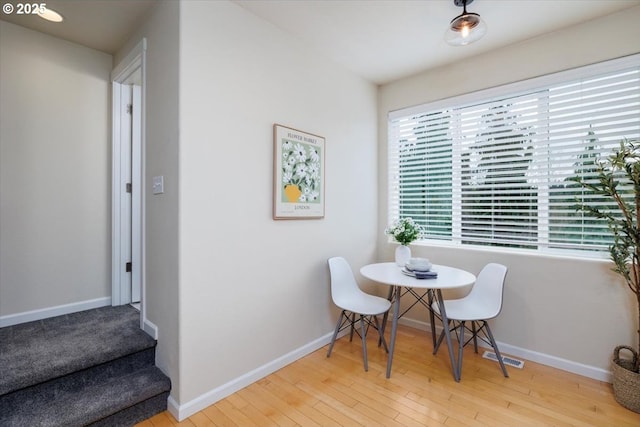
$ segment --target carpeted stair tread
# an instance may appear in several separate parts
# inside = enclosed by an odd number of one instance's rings
[[[47,396],[53,398],[60,393],[82,392],[88,388],[108,382],[112,378],[125,376],[154,365],[155,353],[154,349],[147,349],[140,352],[131,354],[117,359],[60,377],[15,391],[0,396],[0,410],[29,401],[33,395]]]
[[[156,342],[139,328],[139,312],[130,306],[100,308],[12,326],[0,329],[0,396],[4,394],[56,378],[150,348],[155,348]]]
[[[50,427],[89,426],[100,427],[131,426],[165,410],[171,386],[170,379],[154,366],[156,341],[140,330],[140,312],[129,306],[100,308],[12,326],[0,329],[0,427]]]
[[[93,423],[101,425],[131,425],[165,409],[167,396],[171,386],[168,378],[154,365],[131,372],[111,377],[104,381],[84,385],[79,388],[77,384],[69,384],[71,376],[33,387],[28,392],[17,392],[0,398],[0,425],[4,427],[66,426],[83,426]],[[118,419],[128,419],[128,423],[114,422]]]
[[[94,423],[89,424],[88,427],[123,427],[134,426],[138,423],[148,419],[162,412],[166,411],[169,391],[149,399],[136,405],[113,414]]]

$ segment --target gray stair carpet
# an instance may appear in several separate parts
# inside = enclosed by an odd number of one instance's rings
[[[8,327],[0,329],[0,426],[84,426],[88,425],[129,426],[165,410],[171,381],[154,364],[156,342],[139,328],[139,312],[130,306],[106,307]]]

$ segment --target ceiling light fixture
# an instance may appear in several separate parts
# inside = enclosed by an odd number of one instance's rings
[[[450,23],[449,27],[445,33],[445,41],[449,44],[455,46],[463,46],[475,42],[484,36],[487,31],[487,27],[485,23],[481,18],[479,14],[473,13],[468,13],[466,9],[467,5],[473,2],[473,0],[453,0],[455,5],[459,7],[463,6],[463,13],[453,19]]]
[[[57,12],[53,10],[46,7],[44,7],[38,12],[38,16],[39,16],[44,19],[53,22],[62,22],[64,18]]]

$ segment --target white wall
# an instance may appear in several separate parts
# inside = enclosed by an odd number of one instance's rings
[[[180,401],[183,405],[330,333],[338,316],[330,300],[327,258],[334,255],[344,255],[355,267],[375,260],[378,192],[374,185],[377,171],[376,87],[323,58],[285,33],[230,2],[188,2],[181,2],[180,17],[180,358]],[[276,221],[272,220],[273,141],[272,124],[278,123],[326,137],[326,217],[320,220]]]
[[[382,233],[386,224],[386,113],[391,110],[639,51],[638,8],[384,86],[380,90],[321,57],[292,38],[231,2],[159,2],[151,16],[116,56],[116,63],[143,37],[148,38],[145,187],[147,317],[160,328],[157,364],[173,378],[172,402],[186,409],[216,397],[216,390],[232,389],[234,382],[311,343],[321,341],[331,331],[337,314],[330,299],[326,258],[340,253],[356,268],[371,261],[392,259],[393,247]],[[0,21],[0,201],[0,315],[110,295],[109,158],[109,75],[112,57]],[[509,265],[505,310],[494,326],[498,339],[508,345],[608,370],[611,348],[618,343],[634,343],[635,317],[626,289],[611,284],[616,280],[604,262],[532,257],[488,251],[419,247],[413,253],[477,272],[489,260]],[[326,216],[323,220],[272,221],[273,122],[326,137]],[[154,196],[150,190],[152,176],[165,175],[165,194]]]
[[[494,327],[495,338],[513,353],[518,352],[532,360],[538,360],[577,370],[582,373],[606,378],[613,348],[617,344],[637,344],[637,308],[632,300],[633,294],[609,271],[610,265],[605,261],[590,261],[506,253],[502,251],[458,249],[413,245],[414,254],[430,258],[433,262],[457,266],[478,273],[484,264],[491,261],[503,263],[509,267],[506,284],[504,308]],[[387,113],[394,110],[575,67],[640,52],[639,6],[619,13],[465,60],[380,87],[378,109],[379,131],[379,175],[380,197],[378,230],[383,230],[388,218],[386,203]],[[395,245],[388,243],[386,237],[380,232],[378,242],[379,258],[391,259]],[[426,321],[426,313],[413,312],[414,320]],[[584,370],[579,364],[588,365]]]
[[[147,40],[146,63],[146,85],[145,116],[146,140],[144,150],[144,209],[145,213],[144,248],[145,268],[144,272],[146,316],[159,330],[156,364],[172,379],[172,397],[179,401],[179,386],[180,382],[178,328],[181,322],[179,311],[178,219],[179,205],[178,159],[179,146],[178,111],[179,94],[178,90],[179,52],[179,3],[174,1],[161,1],[153,10],[151,14],[136,33],[115,56],[115,62],[119,63],[144,36]],[[152,176],[164,176],[165,193],[158,195],[152,195]]]
[[[110,76],[112,56],[8,23],[0,20],[0,317],[84,301],[109,298],[111,293],[110,270]]]

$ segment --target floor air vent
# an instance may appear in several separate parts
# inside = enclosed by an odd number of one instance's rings
[[[503,363],[507,365],[522,369],[524,365],[524,361],[519,360],[506,356],[502,356]],[[489,351],[485,351],[483,355],[483,358],[489,359],[497,362],[499,360],[498,359],[495,353]]]

